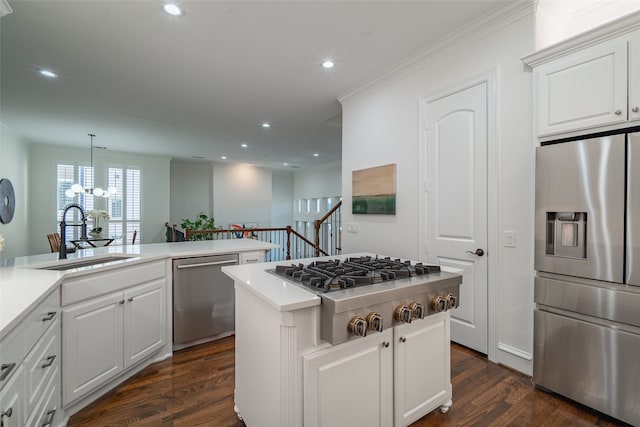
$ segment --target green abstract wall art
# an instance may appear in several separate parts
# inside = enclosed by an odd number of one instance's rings
[[[396,163],[382,166],[353,171],[352,174],[352,214],[373,214],[396,215]]]

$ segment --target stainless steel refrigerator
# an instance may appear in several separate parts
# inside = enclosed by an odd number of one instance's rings
[[[636,132],[544,145],[536,150],[536,173],[535,290],[533,379],[535,384],[631,424],[640,426],[640,281],[640,132]]]

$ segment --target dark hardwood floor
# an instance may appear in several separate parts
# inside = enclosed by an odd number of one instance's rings
[[[244,423],[237,419],[233,410],[234,366],[234,337],[227,338],[176,352],[173,357],[145,368],[138,374],[72,417],[68,426],[224,426],[243,427]],[[452,367],[453,405],[446,415],[436,410],[414,423],[411,427],[444,426],[623,426],[627,425],[568,400],[535,388],[530,377],[489,362],[486,357],[462,346],[452,344]]]

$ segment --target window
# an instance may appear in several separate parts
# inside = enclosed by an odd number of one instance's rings
[[[116,195],[108,200],[108,210],[110,218],[109,223],[109,235],[116,236],[123,236],[122,242],[126,243],[130,243],[133,237],[134,230],[138,230],[138,237],[141,233],[141,169],[114,167],[110,167],[108,170],[108,186],[112,186],[116,188]],[[141,237],[136,238],[136,244],[141,243]]]
[[[71,203],[77,203],[86,210],[94,209],[94,201],[92,196],[82,194],[76,195],[77,199],[65,196],[65,191],[70,188],[76,182],[86,188],[93,188],[94,174],[93,168],[88,166],[63,164],[57,164],[57,212],[56,219],[58,225],[62,219],[62,215],[65,207]],[[81,227],[66,227],[66,241],[80,238],[81,233]],[[78,210],[74,209],[67,213],[65,220],[67,224],[76,224],[80,222],[80,218]]]
[[[141,243],[141,170],[136,168],[118,167],[108,167],[107,172],[107,187],[116,187],[116,195],[107,199],[97,198],[91,195],[79,194],[72,198],[66,196],[65,191],[71,187],[76,182],[86,188],[94,188],[94,171],[92,167],[80,165],[66,164],[57,164],[56,188],[57,198],[57,223],[61,222],[64,209],[70,203],[78,203],[86,211],[94,209],[103,209],[105,205],[110,217],[108,221],[108,236],[117,238],[111,245],[131,243],[134,231],[138,231],[136,244]],[[80,238],[81,231],[80,227],[66,227],[66,240],[68,241]],[[80,222],[79,211],[74,209],[68,212],[66,218],[67,224],[76,224]]]

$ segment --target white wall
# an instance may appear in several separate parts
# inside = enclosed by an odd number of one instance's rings
[[[30,232],[29,254],[48,253],[50,249],[45,235],[59,230],[55,217],[56,197],[56,165],[61,162],[89,164],[90,154],[89,148],[82,150],[75,148],[44,144],[31,144],[29,152],[29,197],[30,211],[28,220]],[[104,171],[108,165],[123,165],[140,168],[142,172],[142,220],[143,224],[140,236],[143,243],[163,242],[165,238],[164,223],[168,221],[170,213],[169,204],[170,172],[170,158],[111,151],[94,151],[94,168],[98,171]],[[96,176],[96,186],[106,181],[106,177]],[[106,207],[97,204],[96,208],[103,209]]]
[[[517,235],[517,248],[505,248],[500,245],[497,255],[498,272],[494,272],[496,295],[488,295],[498,302],[494,329],[498,343],[488,351],[493,360],[527,373],[531,373],[533,293],[533,270],[534,158],[532,120],[532,91],[531,76],[519,59],[534,50],[533,12],[531,8],[504,20],[500,28],[467,37],[465,43],[457,41],[424,57],[418,65],[414,64],[342,100],[343,112],[342,190],[344,201],[343,224],[355,223],[357,233],[343,233],[343,253],[362,251],[377,252],[407,258],[420,259],[418,235],[419,205],[419,99],[429,97],[479,74],[497,69],[497,188],[488,189],[498,195],[497,229],[515,231]],[[392,216],[351,215],[351,171],[390,163],[397,163],[397,214]],[[501,242],[500,236],[489,237]]]
[[[257,223],[259,227],[270,227],[271,223],[272,177],[270,169],[250,165],[221,163],[213,162],[214,180],[213,204],[216,226],[228,227],[230,223]]]
[[[640,10],[640,0],[575,0],[571,1],[545,0],[537,0],[535,23],[536,29],[536,49],[541,49],[547,46],[554,44],[578,34],[635,11]]]
[[[170,224],[177,224],[179,228],[183,219],[195,220],[197,214],[202,212],[209,216],[213,216],[213,171],[212,164],[208,162],[191,162],[171,160],[170,185]]]
[[[4,124],[0,123],[0,178],[10,179],[14,189],[16,205],[12,221],[7,224],[0,224],[0,234],[5,238],[5,245],[0,257],[5,258],[10,258],[29,254],[29,241],[30,229],[28,219],[29,206],[27,194],[28,184],[28,143],[12,133]]]
[[[293,200],[300,199],[318,198],[340,196],[342,193],[342,162],[338,161],[321,165],[315,167],[297,170],[294,173],[294,177]]]
[[[271,212],[271,227],[283,227],[292,224],[293,219],[292,198],[294,182],[294,175],[292,171],[272,170],[272,189]]]

